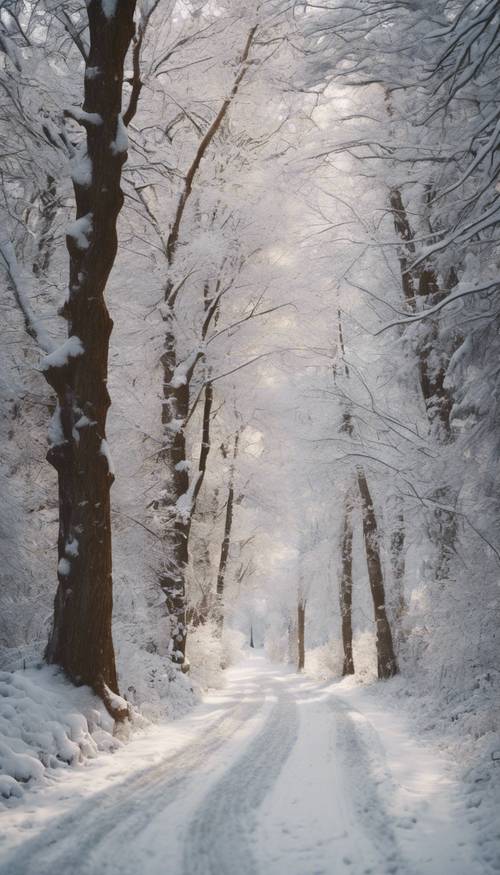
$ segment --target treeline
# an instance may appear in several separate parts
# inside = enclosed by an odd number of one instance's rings
[[[493,646],[494,613],[481,606],[494,600],[497,568],[498,352],[498,5],[494,1],[383,4],[370,0],[290,7],[285,3],[178,4],[161,0],[56,4],[9,0],[0,11],[1,206],[5,232],[0,245],[12,330],[3,352],[10,375],[1,391],[10,412],[3,439],[18,446],[6,455],[1,475],[11,512],[2,521],[12,569],[6,571],[4,614],[14,616],[23,539],[37,513],[43,529],[50,506],[20,507],[8,492],[33,431],[36,450],[47,407],[51,410],[49,461],[58,477],[57,590],[46,659],[97,692],[118,720],[128,712],[118,690],[112,631],[113,590],[111,545],[113,529],[140,530],[151,546],[141,565],[154,580],[142,644],[186,672],[187,629],[210,623],[220,640],[228,605],[242,595],[266,599],[268,635],[289,637],[289,651],[303,668],[307,641],[324,637],[323,615],[339,625],[345,675],[355,671],[353,607],[361,568],[366,568],[381,679],[437,651],[444,662],[450,649],[437,641],[466,627],[471,609],[477,625],[458,650],[472,672],[487,662]],[[106,432],[113,317],[138,301],[154,366],[148,398],[133,393],[140,375],[134,348],[119,415],[144,441],[140,473],[129,480],[138,517],[110,506],[114,475]],[[294,543],[296,559],[281,562],[282,584],[267,580],[258,560],[273,539]],[[48,583],[30,583],[26,602],[44,606]],[[34,556],[31,568],[45,575],[50,546]],[[56,319],[56,302],[70,263],[67,290]],[[44,375],[53,394],[46,395],[34,370]],[[264,448],[247,452],[268,429]],[[330,567],[336,595],[325,578]],[[150,635],[151,616],[161,619]]]

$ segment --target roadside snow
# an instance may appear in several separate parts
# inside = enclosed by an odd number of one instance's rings
[[[44,667],[10,672],[0,671],[0,798],[21,797],[25,790],[40,782],[47,782],[60,769],[78,765],[87,759],[96,757],[100,751],[115,751],[120,743],[113,735],[113,721],[102,704],[87,687],[75,688],[52,667]]]
[[[5,818],[4,837],[0,844],[0,873],[7,875],[48,875],[56,871],[71,871],[77,875],[105,872],[109,875],[128,875],[140,871],[152,875],[178,870],[183,875],[257,875],[488,875],[498,871],[498,825],[494,819],[499,804],[478,810],[458,777],[449,754],[421,741],[406,708],[396,704],[393,681],[362,686],[351,679],[321,684],[282,666],[269,663],[256,651],[225,673],[226,689],[207,694],[204,703],[178,722],[152,727],[115,753],[65,775],[60,783],[36,789],[28,808],[15,804]],[[488,846],[485,833],[488,828],[492,839]]]

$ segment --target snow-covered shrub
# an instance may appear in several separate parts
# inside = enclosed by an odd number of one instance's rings
[[[268,632],[265,643],[265,649],[266,655],[271,662],[278,663],[287,663],[289,660],[289,648],[288,635],[285,633],[280,636],[276,634],[270,634],[269,629]]]
[[[228,668],[241,660],[244,654],[245,642],[245,637],[243,633],[237,630],[225,627],[222,635],[221,660],[222,668]]]
[[[218,634],[216,624],[211,620],[190,630],[187,641],[187,654],[190,665],[190,676],[195,684],[204,689],[221,687],[224,682],[221,669],[224,653],[224,647]]]
[[[333,639],[325,644],[312,649],[307,652],[305,670],[307,674],[315,678],[322,679],[329,679],[341,676],[343,659],[342,646],[341,641],[337,639]]]
[[[115,639],[120,688],[122,695],[137,708],[143,716],[150,720],[175,719],[184,715],[198,701],[190,675],[185,675],[168,658],[165,653],[160,653],[152,640],[144,647],[129,630],[120,625]]]
[[[121,743],[113,734],[114,722],[99,699],[86,687],[75,688],[56,670],[46,666],[41,668],[30,668],[24,671],[0,672],[0,797],[22,797],[24,788],[49,777],[55,769],[74,766],[86,759],[96,757],[100,751],[114,751]]]

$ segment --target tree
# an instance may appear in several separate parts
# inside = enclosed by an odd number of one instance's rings
[[[216,589],[216,617],[220,633],[222,632],[224,620],[224,592],[225,578],[231,540],[231,534],[233,519],[234,493],[234,488],[235,470],[240,434],[239,430],[236,430],[234,437],[232,462],[230,467],[223,540],[222,541]]]
[[[124,202],[120,184],[122,168],[127,156],[127,137],[121,113],[124,61],[134,34],[135,0],[124,0],[118,5],[100,0],[90,0],[87,8],[89,31],[83,109],[68,109],[66,114],[84,127],[87,136],[78,167],[72,172],[76,204],[76,220],[67,230],[66,242],[70,260],[69,292],[63,311],[68,323],[68,340],[41,363],[44,375],[59,399],[51,427],[51,445],[47,457],[58,473],[59,485],[58,589],[55,600],[53,626],[46,652],[48,662],[60,665],[74,682],[88,684],[102,697],[111,713],[121,719],[127,712],[120,700],[113,699],[118,690],[111,626],[112,604],[112,578],[110,490],[114,477],[106,436],[106,419],[110,401],[107,389],[108,349],[112,325],[103,294],[117,253],[117,218]]]
[[[352,555],[353,525],[352,521],[353,503],[351,494],[347,492],[344,502],[344,514],[341,547],[340,608],[342,641],[344,658],[342,672],[343,676],[354,674],[353,644],[352,609],[352,589],[353,585],[352,572]]]
[[[297,604],[297,624],[298,646],[298,655],[297,670],[300,672],[304,670],[305,666],[305,623],[306,607],[307,601],[301,596],[299,596]]]
[[[377,661],[379,678],[386,679],[395,675],[398,671],[393,645],[392,634],[387,615],[384,580],[380,555],[378,527],[372,499],[364,471],[359,465],[357,472],[357,479],[361,500],[364,539],[369,579],[373,602],[376,628]]]

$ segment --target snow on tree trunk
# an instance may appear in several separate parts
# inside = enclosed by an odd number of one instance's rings
[[[344,517],[341,548],[340,608],[341,618],[343,651],[344,655],[342,675],[354,674],[353,646],[352,641],[353,634],[352,625],[352,588],[353,584],[352,573],[353,556],[352,558],[353,526],[352,518],[353,504],[351,492],[346,495],[344,506]]]
[[[46,661],[60,665],[75,683],[89,684],[103,698],[110,712],[119,718],[127,714],[123,701],[112,695],[118,691],[111,627],[112,611],[112,564],[110,507],[110,488],[114,478],[107,446],[105,426],[110,400],[107,388],[108,348],[112,325],[103,294],[117,251],[117,219],[124,200],[120,185],[123,164],[127,157],[126,144],[120,136],[124,60],[134,31],[135,0],[122,0],[113,15],[108,15],[102,0],[90,0],[87,5],[90,45],[87,61],[83,109],[66,112],[85,127],[89,170],[87,178],[73,177],[77,219],[68,229],[66,241],[70,259],[69,289],[63,312],[68,321],[69,340],[44,360],[42,367],[46,379],[57,393],[58,404],[51,430],[52,438],[47,457],[58,473],[59,487],[58,587],[55,600],[53,625],[46,651]]]
[[[372,499],[364,471],[359,467],[357,471],[357,477],[361,501],[363,529],[365,547],[369,579],[373,602],[376,628],[376,640],[378,671],[378,678],[385,679],[394,676],[398,671],[393,645],[392,635],[385,604],[385,590],[379,544],[378,526]]]

